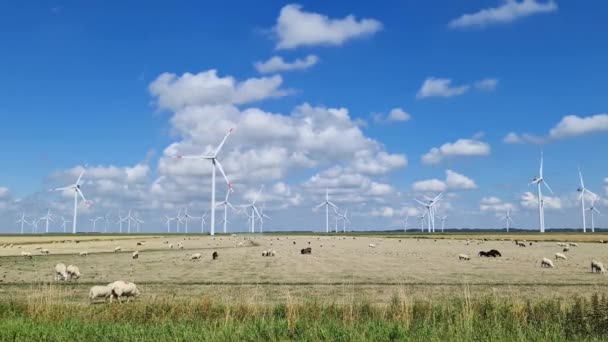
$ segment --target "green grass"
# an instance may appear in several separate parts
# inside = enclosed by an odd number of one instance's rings
[[[608,298],[595,296],[588,299],[579,298],[567,301],[557,299],[528,302],[491,297],[473,300],[465,296],[435,302],[427,301],[415,301],[395,295],[389,305],[371,305],[366,302],[334,304],[311,300],[299,302],[289,299],[284,303],[273,305],[234,304],[228,305],[205,298],[198,298],[185,301],[155,300],[144,300],[128,304],[107,304],[91,305],[80,303],[60,303],[51,294],[27,300],[7,300],[0,302],[0,340],[23,341],[165,341],[284,341],[288,340],[307,341],[575,341],[604,341],[608,333]]]

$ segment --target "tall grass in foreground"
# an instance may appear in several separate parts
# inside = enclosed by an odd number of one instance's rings
[[[372,305],[364,302],[339,304],[322,303],[312,300],[297,303],[290,299],[285,303],[273,305],[233,304],[229,305],[213,302],[209,297],[178,301],[162,300],[143,300],[128,304],[85,305],[76,303],[60,303],[49,300],[11,300],[0,302],[0,340],[29,341],[166,341],[283,341],[287,340],[308,341],[330,340],[335,341],[387,341],[391,340],[440,341],[566,341],[580,340],[605,341],[608,333],[608,298],[595,295],[588,299],[579,298],[567,302],[556,299],[527,302],[494,298],[470,299],[466,297],[456,297],[438,302],[426,301],[413,301],[395,295],[389,305]]]

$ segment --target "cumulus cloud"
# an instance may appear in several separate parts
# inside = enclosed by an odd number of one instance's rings
[[[447,190],[470,190],[477,189],[477,184],[470,178],[449,169],[445,171],[446,176],[445,180],[433,179],[423,180],[412,183],[412,190],[416,192],[443,192]]]
[[[432,97],[450,97],[464,94],[471,88],[467,85],[457,86],[451,86],[452,80],[448,79],[430,77],[425,80],[422,85],[416,96],[419,99],[423,98]]]
[[[531,192],[524,192],[520,199],[520,203],[522,207],[529,209],[538,209],[538,197]],[[562,201],[559,197],[549,196],[543,195],[544,209],[562,209]]]
[[[421,159],[423,164],[431,165],[439,163],[446,158],[457,157],[484,156],[488,156],[490,153],[490,145],[481,141],[473,139],[460,139],[452,143],[446,143],[439,147],[433,147],[430,151],[423,155]]]
[[[197,106],[227,104],[244,104],[287,95],[288,91],[281,89],[282,79],[280,75],[258,78],[251,78],[244,81],[237,81],[232,76],[219,77],[216,70],[212,69],[197,74],[185,73],[181,76],[171,73],[164,73],[158,76],[149,86],[150,93],[157,98],[157,104],[160,109],[177,110],[190,106]]]
[[[511,211],[515,211],[515,206],[511,203],[505,202],[501,199],[497,197],[483,197],[480,202],[480,211],[484,212],[505,213],[510,210]]]
[[[9,189],[5,187],[0,186],[0,200],[3,199],[8,198],[10,194]]]
[[[563,117],[561,121],[556,126],[550,130],[549,136],[554,139],[558,139],[594,133],[601,132],[608,132],[608,114],[598,114],[586,117],[581,117],[574,115],[570,115]]]
[[[294,4],[289,4],[282,8],[273,30],[278,40],[276,47],[278,49],[291,49],[303,46],[326,45],[341,45],[348,40],[373,34],[382,29],[382,24],[377,20],[368,18],[357,20],[353,15],[349,15],[343,18],[335,19],[329,17],[318,13],[304,11],[300,5]]]
[[[483,9],[477,12],[469,14],[465,14],[458,18],[451,21],[448,25],[451,28],[484,27],[495,24],[502,24],[512,22],[522,18],[536,14],[555,12],[558,8],[557,4],[552,0],[545,1],[533,0],[524,0],[520,1],[514,0],[505,0],[501,6],[491,8]]]
[[[269,60],[262,62],[256,62],[254,65],[257,71],[261,73],[269,73],[282,72],[296,70],[303,70],[311,67],[318,63],[319,59],[316,55],[309,55],[302,59],[297,59],[291,62],[286,62],[282,57],[278,56],[272,56]]]
[[[524,142],[522,138],[517,133],[513,132],[509,132],[503,139],[503,142],[509,144],[519,144]]]
[[[375,122],[381,123],[388,122],[406,122],[410,120],[412,116],[407,112],[406,112],[401,108],[394,108],[385,116],[381,113],[374,113],[372,116]]]
[[[491,91],[495,90],[498,84],[498,80],[494,78],[488,78],[477,81],[474,85],[477,90],[487,91]]]
[[[331,197],[336,199],[336,201],[356,203],[357,202],[361,203],[370,200],[382,201],[382,197],[396,192],[393,187],[387,184],[374,181],[369,177],[348,168],[334,166],[310,177],[307,181],[303,183],[303,187],[311,194],[324,197],[326,189],[329,189]]]

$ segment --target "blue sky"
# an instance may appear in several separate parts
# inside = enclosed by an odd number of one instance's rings
[[[577,164],[583,168],[587,187],[602,197],[606,194],[606,163],[601,156],[608,132],[605,79],[608,75],[608,49],[606,45],[608,4],[531,0],[446,2],[434,1],[387,1],[380,4],[312,1],[298,5],[269,0],[259,4],[247,1],[210,4],[195,1],[131,3],[101,1],[11,2],[0,4],[0,67],[2,100],[0,104],[0,150],[4,160],[0,178],[0,207],[2,231],[11,231],[15,217],[22,209],[36,217],[48,206],[59,215],[67,215],[70,209],[69,198],[45,192],[48,188],[65,183],[84,166],[94,169],[83,188],[94,204],[82,211],[83,219],[122,209],[133,209],[148,217],[148,230],[162,229],[159,217],[185,205],[202,212],[209,206],[208,165],[172,165],[171,153],[199,153],[218,143],[228,126],[237,126],[226,146],[226,168],[235,185],[234,203],[248,200],[261,183],[266,186],[263,199],[273,219],[268,229],[322,229],[323,216],[309,209],[321,199],[325,187],[332,188],[337,204],[356,213],[352,229],[393,228],[408,214],[416,215],[414,199],[444,189],[447,197],[439,211],[449,216],[448,226],[500,227],[497,217],[510,207],[518,227],[535,228],[536,219],[527,184],[537,172],[540,149],[545,150],[546,179],[555,191],[553,209],[547,209],[547,226],[580,226],[576,200]],[[236,83],[256,79],[270,88],[260,94],[210,91],[218,80],[225,82],[230,77]],[[421,160],[431,149],[462,140],[460,146],[444,146],[449,154],[430,164]],[[283,68],[259,73],[254,64],[274,57],[283,59]],[[309,129],[315,134],[295,133],[307,117],[326,124]],[[175,76],[160,90],[151,90],[164,72]],[[399,108],[409,120],[388,120],[389,111]],[[298,67],[288,63],[314,56],[316,63]],[[291,133],[262,135],[269,127],[281,127]],[[245,230],[244,216],[235,217],[234,230]],[[347,119],[332,116],[332,109],[347,109]],[[324,148],[310,147],[325,138],[335,142]],[[512,131],[520,142],[504,143],[505,136]],[[446,169],[462,177],[446,181]],[[196,82],[185,82],[185,72],[196,76]],[[435,179],[434,187],[416,182]],[[370,167],[384,163],[383,169],[370,171]],[[137,165],[142,174],[131,176]],[[605,200],[599,199],[598,208],[605,207]],[[481,148],[470,153],[471,144]],[[173,103],[163,106],[161,98]]]

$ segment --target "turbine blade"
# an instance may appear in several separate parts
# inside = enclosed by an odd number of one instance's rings
[[[252,205],[254,205],[257,201],[260,195],[263,188],[263,185],[262,185],[256,195],[253,201]]]
[[[220,162],[216,158],[215,163],[218,168],[220,172],[223,176],[230,190],[231,186],[232,187],[229,180],[228,179]]]
[[[257,208],[258,207],[253,206],[252,209],[253,207],[254,211],[259,218],[259,219],[263,220],[263,219]]]
[[[75,185],[78,185],[80,183],[81,179],[83,176],[85,172],[84,169],[80,174],[76,182],[75,181]]]
[[[543,183],[547,189],[551,192],[552,195],[553,193],[553,191],[552,190],[546,181],[543,180]]]
[[[213,157],[216,157],[221,150],[221,149],[225,143],[230,134],[232,133],[233,129],[232,127],[227,133],[221,142],[217,147],[213,155]]]
[[[579,167],[579,177],[582,190],[583,189],[585,189],[584,184],[582,173],[581,172]]]
[[[80,196],[82,200],[86,203],[87,201],[81,190],[77,188],[76,191]]]
[[[427,206],[427,203],[425,203],[417,199],[414,199],[414,200],[424,206]]]

